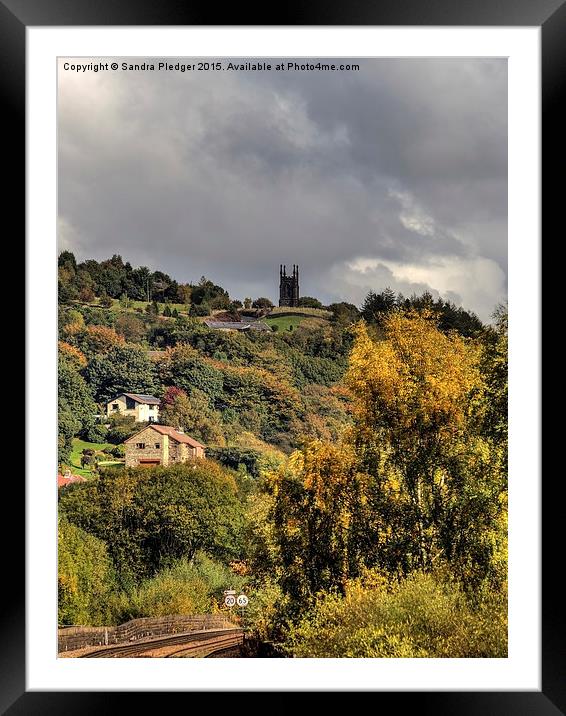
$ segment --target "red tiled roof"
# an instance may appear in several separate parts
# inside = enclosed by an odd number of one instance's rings
[[[156,424],[151,424],[150,427],[162,434],[168,435],[172,438],[178,442],[188,444],[193,447],[200,447],[204,448],[205,446],[199,442],[184,433],[181,433],[169,426],[158,425]]]
[[[76,475],[65,476],[61,474],[57,474],[57,482],[58,488],[60,488],[76,482],[86,482],[86,478],[82,476]]]
[[[134,440],[135,437],[148,428],[152,429],[163,435],[167,435],[179,443],[185,443],[193,447],[198,447],[205,448],[205,445],[202,444],[184,433],[179,432],[170,426],[166,426],[153,423],[150,423],[126,440],[123,442],[127,443]]]

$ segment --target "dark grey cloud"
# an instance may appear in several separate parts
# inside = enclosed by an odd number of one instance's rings
[[[368,289],[380,290],[388,285],[406,294],[427,289],[463,304],[486,318],[506,293],[507,235],[507,72],[505,59],[362,59],[360,72],[327,73],[273,72],[168,73],[132,72],[71,74],[60,70],[58,114],[60,246],[74,251],[79,258],[104,258],[119,252],[131,262],[165,270],[181,281],[196,281],[203,273],[226,287],[234,297],[266,295],[276,298],[279,263],[301,264],[302,292],[328,301],[347,300],[359,303]]]

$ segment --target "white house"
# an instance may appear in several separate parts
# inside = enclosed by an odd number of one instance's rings
[[[106,404],[107,417],[118,414],[129,416],[134,416],[136,422],[157,422],[159,417],[159,405],[160,401],[155,396],[130,393],[122,393]]]

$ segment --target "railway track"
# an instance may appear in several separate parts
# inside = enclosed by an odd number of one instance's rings
[[[149,651],[164,649],[178,645],[183,647],[167,654],[167,658],[181,655],[192,656],[207,656],[215,652],[238,646],[243,643],[244,633],[243,629],[235,627],[227,629],[196,631],[140,640],[133,643],[119,644],[96,649],[85,654],[80,658],[117,658],[134,657]]]

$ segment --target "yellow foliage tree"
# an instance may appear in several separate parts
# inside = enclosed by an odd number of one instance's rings
[[[434,316],[425,311],[405,314],[394,312],[383,320],[383,340],[372,340],[364,323],[358,325],[346,381],[355,398],[355,420],[351,435],[362,469],[370,475],[374,484],[370,499],[371,530],[377,537],[374,552],[375,561],[402,571],[432,568],[439,559],[449,559],[463,581],[477,585],[493,568],[493,556],[500,548],[504,536],[500,530],[504,501],[501,497],[506,488],[505,467],[500,447],[483,435],[480,428],[486,405],[485,383],[480,371],[481,345],[456,334],[447,335],[438,330]]]

